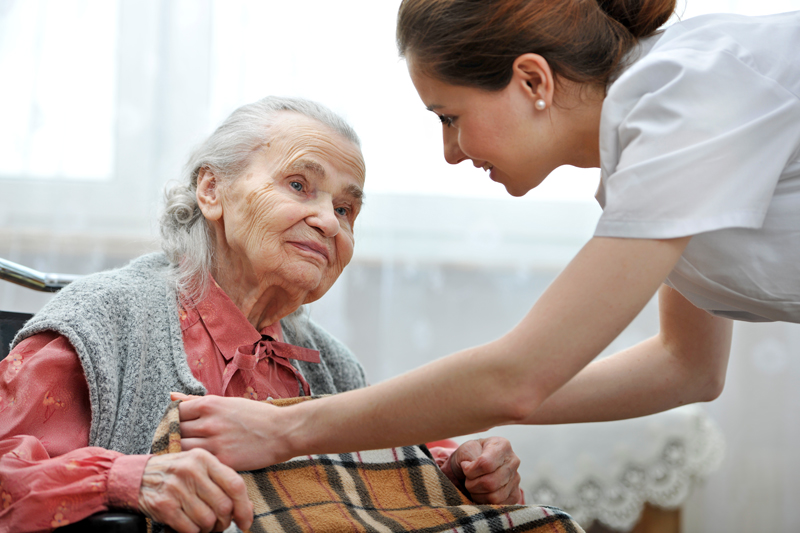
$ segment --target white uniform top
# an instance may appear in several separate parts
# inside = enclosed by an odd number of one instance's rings
[[[694,236],[666,282],[697,306],[720,316],[744,320],[800,322],[800,12],[762,17],[709,14],[672,25],[661,34],[642,41],[630,57],[637,58],[610,86],[602,109],[600,135],[601,180],[596,198],[604,210],[596,229],[596,237],[669,238]]]

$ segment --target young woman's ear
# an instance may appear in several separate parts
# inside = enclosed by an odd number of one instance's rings
[[[542,111],[552,105],[555,86],[554,75],[547,61],[540,55],[532,53],[520,55],[514,62],[512,68],[512,83],[516,82],[522,87],[523,91],[530,99],[536,110]]]
[[[210,221],[216,221],[222,218],[223,213],[222,200],[219,188],[220,183],[219,180],[213,172],[206,168],[201,168],[198,174],[196,194],[198,205],[205,218]]]

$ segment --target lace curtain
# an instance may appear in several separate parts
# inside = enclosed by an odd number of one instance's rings
[[[366,207],[357,225],[356,256],[337,284],[309,312],[353,348],[375,383],[455,350],[489,341],[510,329],[591,234],[600,211],[592,199],[598,172],[563,168],[527,197],[514,200],[476,168],[444,164],[438,120],[422,106],[394,49],[394,19],[399,0],[295,1],[221,0],[0,0],[0,256],[44,271],[83,274],[117,266],[157,246],[155,222],[162,185],[178,175],[190,149],[236,106],[269,94],[298,95],[320,100],[345,116],[362,136],[368,172]],[[684,531],[708,531],[712,523],[728,531],[800,530],[800,451],[799,326],[786,324],[737,324],[727,386],[721,398],[703,407],[723,430],[728,451],[719,469],[693,490],[684,511]],[[800,9],[800,1],[689,0],[684,17],[714,10],[758,14]],[[35,311],[50,297],[0,282],[0,310]],[[652,303],[607,351],[622,348],[655,333],[658,324]],[[545,428],[517,428],[523,461],[536,464],[534,443],[557,437],[538,437]],[[761,509],[756,526],[749,511],[754,505]]]

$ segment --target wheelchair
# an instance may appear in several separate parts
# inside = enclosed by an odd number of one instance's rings
[[[147,524],[144,515],[130,512],[118,511],[108,511],[95,514],[81,521],[56,529],[60,533],[147,533]],[[56,292],[79,277],[72,275],[43,273],[7,260],[0,258],[0,279],[34,290],[44,292]],[[33,315],[31,314],[6,311],[0,311],[0,360],[4,359],[9,353],[9,346],[16,333]]]

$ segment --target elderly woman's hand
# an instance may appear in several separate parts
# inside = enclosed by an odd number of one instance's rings
[[[486,439],[471,440],[463,444],[452,453],[449,460],[442,465],[442,470],[457,486],[464,487],[474,502],[484,504],[522,504],[522,495],[519,487],[520,476],[517,470],[520,464],[520,460],[513,451],[508,440],[501,437],[491,437]]]
[[[242,398],[224,397],[210,395],[181,402],[179,408],[182,450],[204,449],[214,455],[223,463],[238,471],[243,471],[259,469],[292,458],[283,451],[285,441],[277,432],[283,427],[283,423],[279,421],[281,408],[265,403]],[[181,399],[178,395],[172,398]]]
[[[233,520],[243,530],[249,528],[253,520],[253,507],[248,497],[243,479],[232,469],[224,465],[209,453],[201,450],[151,457],[147,462],[142,479],[139,495],[139,510],[152,519],[168,525],[180,533],[193,533],[225,530]]]

